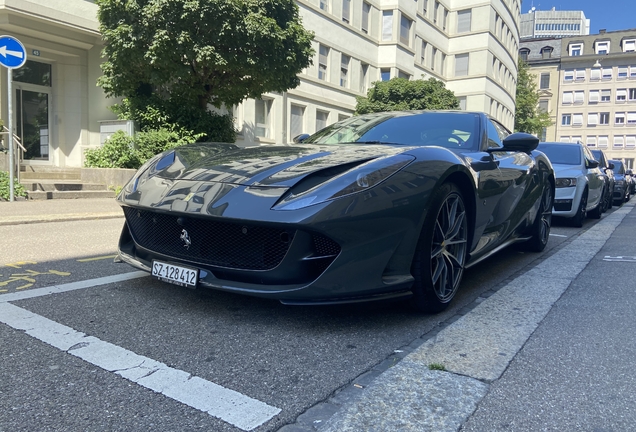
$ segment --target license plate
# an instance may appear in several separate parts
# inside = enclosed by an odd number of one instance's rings
[[[196,287],[198,280],[198,270],[181,266],[166,263],[159,261],[153,261],[151,275],[164,282],[165,282],[185,287]]]

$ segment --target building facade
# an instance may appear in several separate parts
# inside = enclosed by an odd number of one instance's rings
[[[590,20],[585,18],[583,11],[557,11],[555,7],[548,11],[541,11],[537,10],[533,7],[529,12],[521,15],[520,36],[521,39],[534,38],[558,38],[582,35],[589,35],[590,31]]]
[[[354,114],[357,96],[364,96],[373,82],[398,77],[416,79],[432,77],[442,81],[459,98],[462,109],[488,112],[511,130],[514,124],[517,60],[519,49],[520,0],[296,0],[305,27],[315,33],[313,64],[301,73],[299,87],[282,93],[269,93],[256,100],[249,99],[231,109],[238,133],[237,144],[247,146],[290,142],[299,133],[311,133]],[[117,101],[107,99],[96,83],[100,70],[102,44],[97,19],[97,6],[89,0],[0,0],[0,32],[17,38],[25,45],[28,56],[27,66],[13,71],[14,130],[27,149],[23,164],[46,164],[63,167],[82,167],[85,150],[102,145],[104,125],[115,119],[108,107]],[[0,70],[0,118],[8,119],[7,69]]]

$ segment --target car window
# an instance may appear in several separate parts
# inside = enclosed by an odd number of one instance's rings
[[[429,145],[469,150],[475,148],[478,144],[478,135],[479,115],[472,113],[442,112],[413,112],[411,113],[387,113],[358,116],[339,122],[325,128],[306,139],[302,143],[329,144],[378,144]]]
[[[537,149],[545,154],[553,164],[574,165],[582,165],[581,155],[581,147],[573,144],[552,144],[540,143]]]
[[[503,147],[502,140],[496,127],[492,121],[488,120],[487,123],[488,145],[488,148],[499,148]]]
[[[623,165],[621,161],[612,160],[612,162],[614,165],[614,167],[613,172],[616,174],[624,174],[624,169]]]
[[[600,164],[602,166],[607,166],[607,164],[603,154],[602,151],[598,150],[591,150],[592,155],[593,155],[595,160],[597,160]]]
[[[593,154],[591,152],[587,147],[584,146],[582,147],[585,154],[585,157],[589,160],[595,160],[595,158]],[[587,166],[587,161],[586,164]]]
[[[496,121],[492,120],[492,122],[495,126],[499,135],[499,136],[502,141],[506,138],[511,134],[506,128]]]

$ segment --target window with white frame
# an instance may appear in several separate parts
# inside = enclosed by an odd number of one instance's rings
[[[460,109],[465,111],[466,110],[467,98],[466,96],[460,96],[459,98],[458,96],[459,106],[460,104]]]
[[[329,10],[329,0],[320,0],[320,9],[321,9],[328,12]]]
[[[589,147],[593,147],[593,148],[597,146],[597,140],[596,136],[587,136],[586,139],[586,145]]]
[[[636,88],[632,88],[628,89],[628,100],[631,101],[636,101]]]
[[[291,107],[290,132],[290,136],[293,138],[305,132],[304,125],[304,114],[305,108],[302,106],[292,104]]]
[[[574,92],[570,91],[566,92],[563,92],[563,96],[562,101],[563,104],[572,104],[574,100]]]
[[[626,115],[627,124],[630,125],[636,125],[636,112],[628,112]]]
[[[614,136],[613,141],[613,148],[618,149],[622,149],[624,146],[624,136]]]
[[[595,50],[596,54],[602,54],[600,55],[608,54],[609,52],[610,46],[610,42],[608,41],[604,41],[600,42],[596,42],[595,45]]]
[[[576,81],[584,81],[586,76],[586,72],[585,69],[580,69],[575,71],[575,77]]]
[[[605,135],[606,136],[598,136],[598,147],[601,148],[607,148],[608,146],[609,141],[609,137]]]
[[[599,114],[597,113],[588,113],[587,121],[587,125],[590,126],[595,126],[598,124]]]
[[[618,66],[617,75],[617,79],[619,80],[623,80],[628,78],[628,67],[626,66]]]
[[[569,55],[572,56],[578,56],[582,55],[583,46],[584,45],[580,43],[578,44],[571,44],[569,47]]]
[[[455,56],[455,76],[464,76],[468,75],[469,61],[469,53],[459,54]]]
[[[381,81],[389,81],[391,77],[391,72],[390,68],[382,68],[381,70],[380,68]]]
[[[619,102],[623,102],[627,100],[627,89],[617,89],[616,92],[616,101]]]
[[[542,59],[547,59],[551,58],[553,50],[553,48],[551,47],[546,47],[542,48],[540,52],[541,52]]]
[[[471,22],[472,12],[471,8],[466,10],[461,10],[457,12],[457,33],[471,32]]]
[[[609,125],[609,121],[610,115],[609,117],[609,112],[601,112],[599,115],[599,124],[604,125]]]
[[[316,113],[316,132],[326,127],[327,127],[327,125],[329,114],[328,112],[317,110]]]
[[[630,79],[636,79],[636,65],[631,65],[629,68],[629,75]]]
[[[575,126],[581,126],[583,123],[583,114],[581,113],[577,113],[572,115],[572,125]]]
[[[594,68],[590,70],[590,80],[593,81],[601,80],[601,69],[599,68]]]
[[[575,91],[574,94],[574,103],[577,104],[583,104],[584,102],[584,98],[585,92],[583,91]]]
[[[625,148],[631,150],[635,149],[636,147],[636,135],[627,135],[625,138]]]
[[[577,143],[582,142],[582,137],[580,136],[572,136],[571,138],[571,142],[573,143]]]
[[[412,21],[407,17],[401,14],[400,29],[400,42],[406,45],[410,45],[410,34],[412,25]]]
[[[392,34],[393,26],[393,10],[385,10],[382,14],[382,41],[389,41],[393,38]]]
[[[568,143],[571,142],[569,136],[561,136],[559,141],[564,143]]]
[[[347,88],[348,86],[348,76],[350,60],[350,57],[344,54],[341,54],[340,80],[340,85],[343,87]]]
[[[602,68],[602,79],[604,80],[608,80],[612,79],[613,73],[612,68],[610,67],[608,68]]]
[[[565,70],[564,73],[564,81],[567,82],[572,82],[574,79],[574,70]]]
[[[364,63],[361,63],[360,74],[360,91],[365,94],[367,93],[368,85],[368,77],[369,65]]]
[[[550,73],[542,73],[540,77],[540,89],[549,89],[550,85]]]
[[[602,89],[600,95],[601,93],[601,102],[610,102],[611,98],[611,89]]]
[[[624,52],[632,52],[636,51],[636,39],[627,39],[622,41],[623,51]]]
[[[539,112],[548,112],[549,108],[549,100],[545,99],[541,100],[540,99],[538,106]]]
[[[342,0],[342,20],[347,23],[351,22],[350,21],[351,9],[351,0]]]
[[[571,125],[571,114],[563,114],[562,117],[561,123],[563,126],[567,126]]]
[[[329,56],[330,48],[324,45],[320,44],[319,49],[318,79],[323,80],[328,80],[328,60]]]
[[[423,65],[427,64],[426,63],[426,58],[427,42],[423,40],[422,40],[421,44],[420,59],[420,63]]]
[[[598,103],[600,99],[600,91],[598,90],[590,90],[589,93],[589,102],[592,103]]]
[[[362,13],[361,30],[365,33],[369,34],[369,27],[371,6],[368,2],[363,2],[362,9]]]
[[[270,115],[272,103],[272,99],[255,99],[255,134],[257,137],[268,138],[272,138],[271,129],[271,115]]]
[[[615,114],[615,119],[614,123],[618,126],[626,124],[625,123],[625,113],[623,112],[618,112],[616,113]]]

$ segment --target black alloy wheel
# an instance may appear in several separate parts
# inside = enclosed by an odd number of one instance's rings
[[[425,220],[412,267],[412,272],[415,280],[413,288],[413,303],[416,308],[422,311],[432,313],[439,312],[445,309],[454,297],[459,287],[463,275],[468,245],[468,224],[466,211],[462,194],[454,184],[448,183],[438,189],[431,199],[431,205]]]
[[[588,193],[587,189],[585,189],[581,198],[579,206],[576,215],[572,219],[572,225],[576,227],[582,227],[587,213],[586,211],[587,203]]]
[[[529,251],[540,252],[544,250],[548,242],[551,228],[552,215],[553,209],[553,202],[554,198],[551,184],[547,183],[543,192],[538,213],[532,228],[532,236],[526,244]]]

